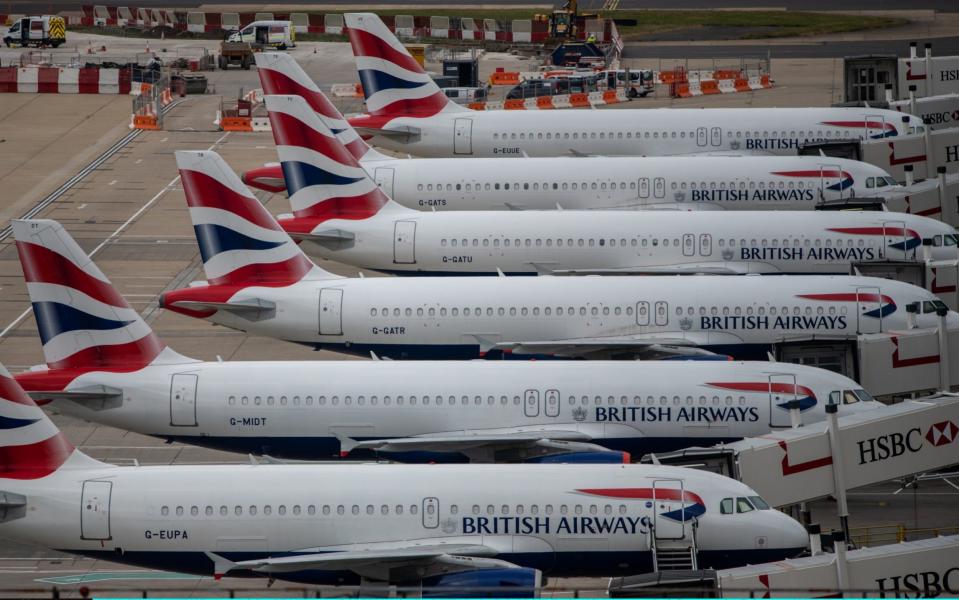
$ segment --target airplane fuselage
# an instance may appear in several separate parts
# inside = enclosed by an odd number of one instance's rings
[[[193,362],[149,366],[131,373],[92,370],[58,386],[57,375],[31,370],[16,377],[28,391],[79,391],[100,388],[121,390],[123,402],[57,399],[46,407],[76,417],[166,439],[232,451],[311,460],[339,457],[342,449],[337,435],[362,440],[434,435],[477,434],[504,434],[535,430],[580,432],[597,445],[639,456],[651,451],[666,451],[759,435],[791,423],[786,401],[802,400],[801,419],[806,423],[824,419],[824,405],[831,394],[860,388],[855,382],[831,372],[788,363],[670,362],[486,362],[266,362]],[[461,461],[464,455],[439,451],[392,458],[407,460]],[[869,402],[842,408],[852,410],[877,404]],[[502,460],[523,460],[522,456],[503,455]]]
[[[319,224],[313,231],[346,231],[354,236],[350,243],[317,241],[309,246],[310,252],[331,260],[390,273],[432,275],[473,274],[531,274],[572,273],[627,274],[685,272],[804,274],[850,274],[853,265],[892,261],[959,260],[955,229],[941,222],[912,215],[882,212],[810,212],[786,215],[771,210],[728,213],[659,211],[548,211],[445,213],[383,211],[366,220],[333,219]]]
[[[362,166],[394,201],[410,208],[427,211],[534,210],[616,208],[635,210],[666,207],[687,210],[812,210],[825,201],[876,196],[893,189],[890,175],[877,167],[853,160],[814,156],[677,156],[659,157],[606,156],[529,158],[519,161],[501,158],[488,158],[466,161],[444,158],[363,160]],[[248,184],[273,190],[286,188],[280,166],[275,163],[243,175]]]
[[[866,108],[744,108],[669,109],[640,109],[561,111],[469,111],[447,110],[426,117],[408,116],[387,117],[366,115],[350,119],[350,124],[372,134],[379,128],[393,133],[374,135],[372,142],[387,149],[424,157],[485,157],[560,156],[573,154],[615,156],[657,156],[729,151],[769,154],[796,154],[802,145],[810,142],[884,138],[909,133],[911,128],[923,125],[921,119],[890,110]],[[908,116],[911,123],[902,122]]]
[[[775,510],[755,510],[742,514],[720,514],[721,499],[756,496],[740,482],[689,469],[638,465],[476,465],[470,468],[454,465],[249,465],[71,468],[72,457],[56,475],[33,481],[2,480],[4,491],[28,494],[30,509],[23,517],[0,523],[0,535],[65,551],[143,567],[210,575],[214,567],[206,551],[233,560],[329,553],[346,550],[400,548],[422,543],[481,544],[495,552],[495,558],[558,576],[602,576],[651,571],[650,535],[666,538],[690,537],[694,520],[701,567],[718,568],[785,558],[805,547],[805,531],[794,521]],[[313,570],[273,574],[277,577],[326,584],[357,583],[356,575],[346,570]]]
[[[248,286],[240,289],[196,286],[163,294],[163,306],[240,330],[314,346],[368,355],[370,351],[393,358],[469,359],[488,355],[516,355],[591,356],[630,355],[658,344],[695,346],[742,358],[764,358],[771,345],[784,340],[826,335],[841,339],[908,326],[905,304],[936,300],[930,292],[902,282],[866,277],[840,276],[793,276],[788,278],[691,276],[655,277],[555,277],[425,278],[416,280],[388,278],[304,280],[285,287]],[[194,310],[187,307],[212,300],[263,309],[233,311],[227,308]],[[917,314],[918,326],[937,326],[936,314]],[[949,314],[950,327],[959,327],[959,314]]]

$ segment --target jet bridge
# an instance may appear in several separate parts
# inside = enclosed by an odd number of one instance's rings
[[[844,596],[911,598],[959,595],[959,536],[946,536],[930,539],[861,549],[844,552],[840,544],[836,544],[837,553],[822,553],[807,557],[717,571],[715,575],[720,597],[797,597],[834,596],[838,590]]]
[[[663,463],[702,467],[734,477],[753,488],[773,506],[782,507],[830,496],[845,498],[845,491],[893,479],[941,469],[959,463],[959,395],[939,395],[842,416],[842,404],[833,404],[826,407],[837,412],[825,421],[795,428],[776,431],[764,436],[706,449],[693,449],[654,457]],[[653,462],[654,456],[646,456],[642,462]]]

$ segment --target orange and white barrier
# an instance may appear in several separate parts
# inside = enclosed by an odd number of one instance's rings
[[[500,102],[477,102],[469,104],[468,107],[474,110],[544,110],[608,105],[629,101],[625,89],[619,89],[600,92],[581,93],[534,97],[523,99],[511,99]]]
[[[496,72],[490,74],[489,83],[494,86],[501,85],[518,85],[520,82],[520,72],[494,71]]]
[[[768,74],[745,79],[741,78],[733,79],[706,79],[702,80],[692,79],[683,83],[675,83],[673,96],[685,98],[706,95],[745,92],[771,88],[773,84]]]

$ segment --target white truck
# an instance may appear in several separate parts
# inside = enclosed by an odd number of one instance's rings
[[[226,42],[243,42],[251,44],[255,49],[270,47],[283,50],[289,47],[295,47],[295,30],[291,21],[275,21],[256,21],[239,30],[232,33],[226,38]]]
[[[33,45],[38,47],[47,46],[57,47],[65,42],[66,34],[66,23],[64,17],[53,15],[45,15],[41,16],[29,16],[20,18],[14,21],[5,34],[3,40],[6,47],[17,45],[24,47]]]

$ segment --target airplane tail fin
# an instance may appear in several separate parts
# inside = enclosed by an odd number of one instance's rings
[[[370,13],[346,13],[345,18],[348,35],[355,58],[369,113],[374,116],[389,117],[411,116],[416,117],[430,117],[442,111],[453,112],[469,112],[469,109],[452,102],[416,61],[377,15]]]
[[[151,364],[189,361],[165,345],[136,311],[130,306],[96,265],[59,223],[51,220],[13,220],[12,226],[18,252],[43,347],[45,361],[50,369],[133,371]]]
[[[88,457],[77,450],[50,419],[24,391],[3,365],[0,365],[0,479],[29,480],[41,479],[55,472],[74,456],[74,466],[94,466],[103,464]],[[10,507],[11,493],[3,501],[4,508]],[[27,498],[20,500],[25,505]]]
[[[388,158],[369,146],[330,101],[315,83],[289,54],[281,52],[265,52],[256,54],[257,69],[264,95],[294,95],[303,97],[315,113],[332,131],[358,161],[367,160],[382,160]]]
[[[403,211],[409,210],[396,204],[379,188],[325,123],[300,96],[266,96],[265,101],[268,110],[280,160],[295,218],[284,224],[290,232],[309,233],[319,224],[332,219],[360,220],[369,218],[386,208]]]
[[[254,285],[275,286],[289,285],[306,278],[317,279],[338,277],[319,268],[309,259],[217,153],[208,151],[177,151],[176,158],[208,281],[213,285],[250,286]]]

